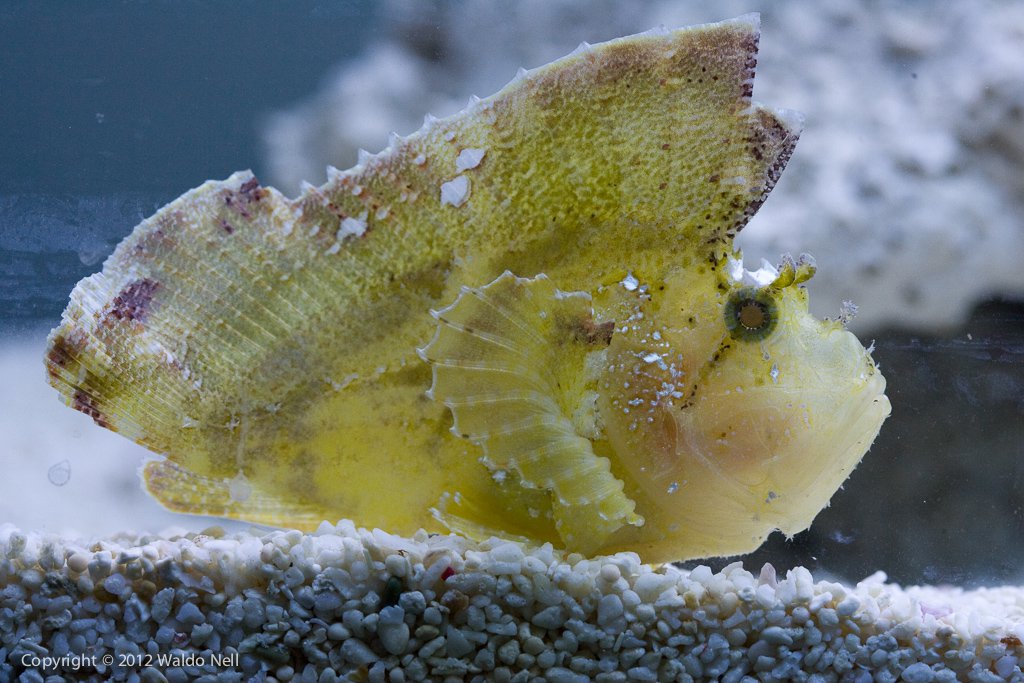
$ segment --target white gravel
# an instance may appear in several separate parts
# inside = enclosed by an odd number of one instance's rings
[[[651,568],[630,552],[595,559],[495,539],[478,545],[454,536],[396,537],[343,522],[306,535],[296,531],[226,534],[219,528],[173,537],[123,535],[92,542],[24,532],[9,524],[0,526],[0,679],[26,682],[74,679],[128,681],[359,680],[386,683],[409,681],[742,681],[765,680],[850,681],[976,681],[1023,680],[1024,589],[1016,587],[965,591],[930,587],[901,589],[877,574],[854,586],[815,580],[806,569],[796,568],[781,579],[769,564],[754,575],[735,562],[716,574],[704,565],[687,572],[671,566]]]

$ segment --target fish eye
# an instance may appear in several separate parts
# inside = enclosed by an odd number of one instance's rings
[[[773,330],[777,321],[777,307],[772,297],[765,291],[753,288],[743,288],[731,294],[724,308],[725,324],[733,338],[743,341],[756,341],[766,338]]]

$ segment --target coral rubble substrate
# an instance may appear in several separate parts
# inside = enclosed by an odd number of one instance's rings
[[[362,530],[344,522],[308,534],[292,531],[208,532],[181,536],[123,536],[97,541],[77,541],[0,526],[0,679],[26,682],[68,680],[165,681],[520,681],[669,681],[714,680],[975,681],[1023,680],[1024,587],[962,590],[888,585],[880,573],[854,586],[815,579],[801,567],[780,578],[769,564],[753,575],[737,562],[716,573],[701,565],[691,570],[643,565],[632,552],[594,558],[494,539],[478,544],[453,536],[419,534],[410,539]]]

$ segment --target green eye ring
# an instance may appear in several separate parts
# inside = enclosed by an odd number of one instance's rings
[[[742,341],[759,341],[769,336],[776,326],[778,318],[778,310],[775,300],[766,290],[748,287],[737,290],[731,294],[724,308],[724,318],[726,326],[733,338]]]

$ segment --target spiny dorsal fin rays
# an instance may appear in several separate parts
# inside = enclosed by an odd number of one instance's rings
[[[378,176],[417,181],[415,170],[434,179],[427,188],[414,181],[409,195],[440,197],[440,182],[456,178],[457,154],[471,146],[490,150],[489,172],[467,174],[470,200],[453,214],[451,207],[428,207],[421,218],[438,228],[481,224],[478,218],[488,207],[472,210],[473,200],[485,189],[494,200],[477,204],[501,204],[506,223],[521,228],[524,223],[507,214],[510,210],[534,220],[545,212],[536,208],[559,208],[564,187],[542,199],[531,192],[574,173],[552,169],[540,183],[533,174],[519,175],[525,159],[534,162],[531,146],[537,142],[537,125],[552,123],[550,115],[557,113],[561,126],[543,126],[550,153],[573,159],[576,169],[596,164],[610,169],[623,161],[644,162],[644,182],[622,184],[614,214],[633,211],[638,222],[671,225],[674,233],[711,230],[709,221],[698,218],[708,208],[715,219],[727,213],[733,234],[740,229],[777,176],[782,156],[790,151],[799,131],[794,121],[749,103],[758,25],[754,15],[703,28],[709,35],[687,35],[687,31],[656,31],[595,46],[524,74],[497,94],[474,105],[474,118],[464,112],[443,120],[427,117],[422,129],[378,154],[362,157],[359,167],[332,179],[322,191],[349,214],[390,193],[386,187],[371,186]],[[693,121],[712,118],[691,104],[703,98],[691,95],[688,88],[711,89],[715,107],[732,99],[730,119],[740,127],[707,131],[716,144],[724,138],[729,171],[696,184],[683,158],[705,156],[708,145],[680,145],[679,135],[696,137]],[[632,107],[643,85],[632,72],[643,64],[661,76],[660,87],[669,90],[648,106],[657,111],[655,124],[644,131],[670,159],[671,172],[658,172],[664,161],[637,144],[641,134],[615,106],[630,93],[609,88],[605,93],[591,81],[605,85],[623,70],[635,84],[629,103]],[[584,138],[563,120],[597,121],[612,145],[593,145],[604,153],[592,158],[578,143]],[[569,196],[577,201],[588,188],[577,184]],[[706,200],[697,199],[693,189],[714,191]],[[636,133],[636,138],[614,140],[615,133]],[[493,159],[498,152],[513,151],[515,158]],[[513,150],[502,149],[507,138],[516,140]],[[356,200],[345,196],[351,188],[360,188]],[[593,212],[596,220],[608,215],[604,212]],[[559,136],[559,127],[572,134]]]
[[[454,421],[453,432],[483,446],[485,461],[495,471],[514,469],[524,486],[552,491],[556,505],[556,525],[565,532],[564,541],[596,547],[622,525],[641,523],[632,500],[625,496],[623,483],[612,475],[608,459],[595,455],[589,440],[578,435],[569,416],[585,395],[585,382],[580,380],[588,353],[601,350],[608,340],[588,339],[585,331],[594,328],[589,297],[561,296],[548,278],[520,279],[508,272],[479,290],[463,290],[458,299],[439,316],[441,321],[433,339],[419,354],[433,365],[434,380],[429,393],[452,409]],[[589,525],[577,526],[564,510],[592,507]],[[479,368],[492,366],[491,355],[497,356],[501,371],[487,370],[487,381],[481,381]],[[481,343],[476,330],[486,330],[488,339]],[[520,355],[515,349],[529,346],[529,351]],[[444,324],[449,319],[460,321],[457,326]],[[512,366],[505,362],[510,355],[517,361]]]

